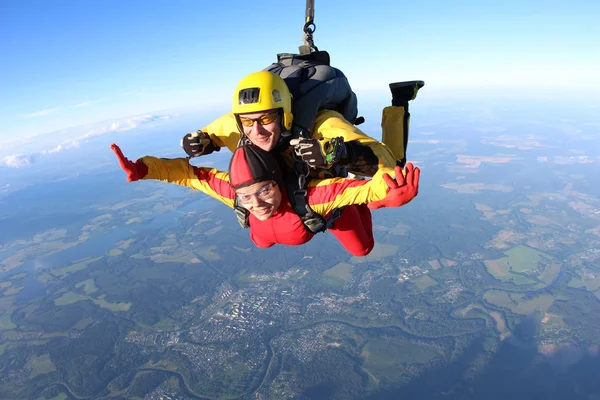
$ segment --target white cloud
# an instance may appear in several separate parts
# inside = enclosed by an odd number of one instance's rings
[[[128,131],[136,128],[141,125],[157,121],[169,119],[177,115],[160,115],[144,114],[146,115],[137,116],[126,119],[113,122],[108,125],[93,129],[81,136],[72,140],[78,140],[85,139],[107,133]]]
[[[25,115],[24,117],[26,118],[30,118],[44,116],[51,114],[57,111],[60,108],[50,108],[52,109],[47,109],[31,113]]]
[[[33,163],[39,154],[35,153],[33,154],[26,154],[28,155],[20,154],[12,155],[4,157],[3,163],[6,167],[15,168],[20,168],[25,167]]]
[[[143,125],[172,118],[180,114],[162,115],[144,114],[115,121],[88,131],[82,135],[67,139],[62,141],[55,146],[49,149],[44,149],[38,152],[29,154],[17,154],[4,157],[0,165],[5,167],[18,168],[26,167],[35,162],[38,157],[61,152],[68,149],[79,148],[81,142],[84,142],[91,138],[109,133],[129,131]]]

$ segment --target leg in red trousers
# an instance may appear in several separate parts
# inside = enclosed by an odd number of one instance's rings
[[[336,237],[347,251],[355,256],[366,256],[371,252],[374,246],[374,240],[372,228],[372,218],[371,213],[366,204],[362,205],[358,205],[346,206],[341,217],[334,221],[334,226],[329,231]]]

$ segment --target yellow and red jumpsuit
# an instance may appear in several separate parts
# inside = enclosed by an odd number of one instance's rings
[[[385,171],[393,176],[393,171],[383,169],[378,171],[371,180],[364,180],[341,178],[315,179],[309,182],[307,189],[308,202],[313,211],[327,218],[334,209],[347,206],[341,216],[329,230],[352,255],[365,256],[373,249],[374,243],[370,210],[366,207],[367,203],[384,199],[389,189],[382,176]],[[190,164],[186,158],[164,159],[147,156],[140,159],[148,168],[148,174],[142,179],[151,179],[185,186],[201,191],[233,208],[235,200],[235,191],[229,182],[228,173],[216,169],[197,167]],[[282,202],[272,217],[265,221],[258,220],[251,213],[249,217],[250,237],[257,247],[268,248],[275,244],[300,245],[310,241],[314,235],[306,230],[300,218],[293,210],[282,187]]]

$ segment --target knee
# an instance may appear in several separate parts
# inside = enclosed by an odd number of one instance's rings
[[[349,252],[354,256],[359,257],[363,257],[367,255],[373,250],[374,246],[374,241],[370,241],[369,243],[364,244],[364,246],[360,248],[358,248],[350,249]]]

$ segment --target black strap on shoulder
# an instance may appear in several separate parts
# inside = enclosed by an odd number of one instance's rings
[[[333,211],[327,219],[321,215],[313,211],[308,202],[306,186],[308,185],[307,174],[308,173],[306,163],[295,159],[294,164],[295,174],[288,172],[284,179],[285,181],[286,191],[293,210],[299,216],[305,227],[308,231],[314,234],[325,231],[333,226],[334,221],[340,217],[343,210],[343,207]]]
[[[306,179],[307,167],[305,163],[295,159],[294,166],[295,173],[287,172],[284,179],[289,201],[295,213],[299,216],[305,227],[308,231],[314,234],[320,232],[324,232],[327,228],[327,221],[320,215],[314,212],[310,207],[308,203],[306,187],[307,183]]]
[[[249,228],[249,211],[238,204],[237,197],[235,200],[234,206],[234,210],[238,222],[243,229],[245,229]]]

